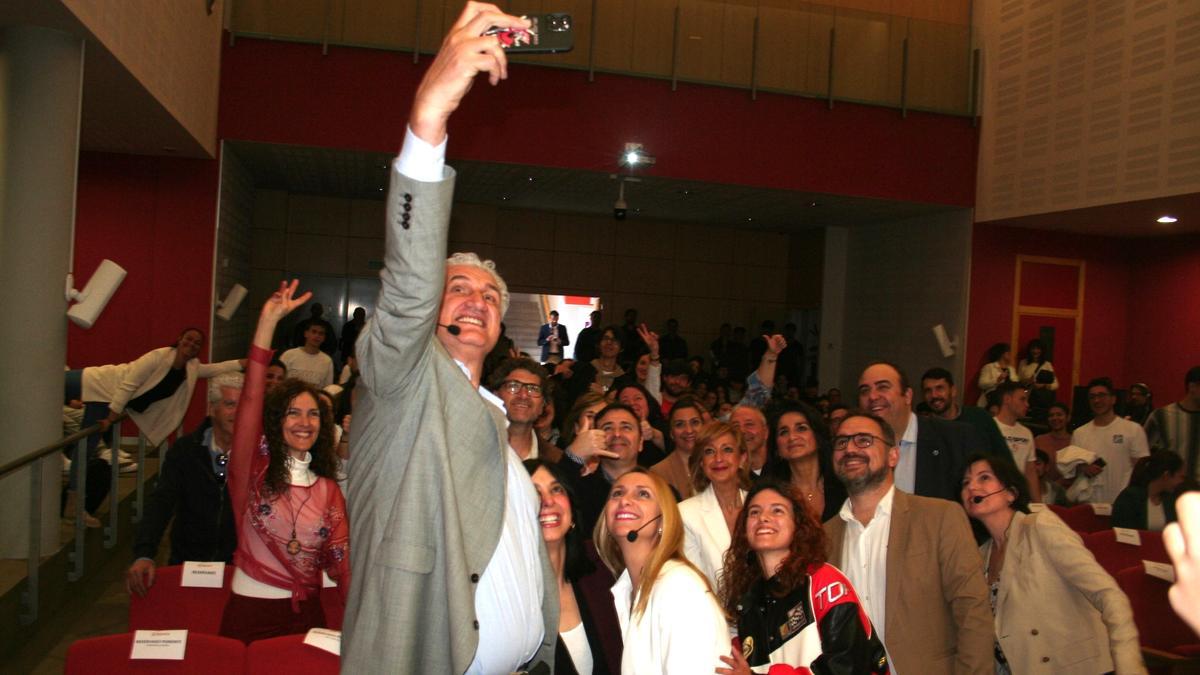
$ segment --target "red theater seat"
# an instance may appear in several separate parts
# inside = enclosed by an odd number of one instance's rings
[[[223,587],[219,589],[182,587],[181,582],[182,565],[157,568],[155,582],[145,597],[131,595],[129,613],[129,631],[151,629],[160,630],[185,629],[199,633],[215,634],[219,632],[223,611],[229,595],[234,567],[226,564]]]
[[[1110,528],[1111,517],[1097,515],[1089,503],[1068,507],[1053,505],[1047,506],[1057,515],[1073,530],[1081,534],[1101,531]]]
[[[133,632],[75,641],[68,649],[64,671],[65,675],[119,675],[129,673],[208,675],[215,673],[234,675],[244,672],[246,649],[242,642],[220,636],[189,632],[184,660],[130,660],[133,641]]]
[[[326,627],[335,630],[341,630],[345,608],[343,600],[338,588],[336,587],[324,587],[321,592],[321,602],[326,621]]]
[[[319,648],[304,644],[305,635],[290,635],[252,642],[246,650],[246,673],[258,675],[275,675],[284,671],[290,675],[338,675],[341,661],[338,656]]]
[[[1195,656],[1200,650],[1200,640],[1171,608],[1168,598],[1169,582],[1146,574],[1141,564],[1119,571],[1115,576],[1117,583],[1128,597],[1132,607],[1141,645],[1149,666],[1173,669],[1184,667],[1190,668],[1200,665],[1200,660]]]
[[[1082,535],[1085,546],[1093,553],[1099,563],[1109,574],[1115,576],[1120,571],[1129,567],[1140,566],[1143,559],[1170,564],[1163,542],[1161,532],[1153,531],[1139,530],[1140,546],[1117,542],[1114,529],[1109,529]]]

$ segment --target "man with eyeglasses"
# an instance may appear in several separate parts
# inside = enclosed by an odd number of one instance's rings
[[[562,450],[542,439],[533,428],[546,406],[545,394],[548,384],[548,375],[542,367],[531,359],[526,358],[510,359],[500,364],[491,376],[491,389],[504,402],[508,427],[508,443],[521,460],[534,459],[543,459],[556,464],[562,456]]]
[[[226,373],[209,380],[208,413],[211,425],[178,439],[166,454],[162,464],[156,489],[146,499],[144,516],[138,525],[133,544],[135,560],[127,571],[126,582],[128,592],[144,596],[155,580],[155,561],[161,538],[174,517],[168,565],[177,565],[187,561],[216,561],[231,562],[237,539],[229,495],[225,485],[227,458],[243,382],[242,373]]]
[[[893,674],[993,673],[993,628],[987,588],[980,572],[983,564],[963,508],[947,501],[911,495],[895,488],[894,471],[901,457],[895,433],[884,419],[866,411],[852,411],[841,421],[833,441],[833,472],[845,484],[849,496],[838,514],[823,524],[828,538],[828,561],[846,573],[891,657]]]
[[[1086,498],[1086,502],[1111,504],[1128,484],[1134,464],[1138,458],[1148,456],[1149,446],[1144,429],[1136,423],[1117,416],[1114,409],[1116,398],[1110,378],[1096,378],[1088,383],[1088,403],[1094,418],[1072,432],[1071,444],[1088,450],[1097,454],[1097,461],[1081,467],[1079,471],[1090,478],[1090,493]]]

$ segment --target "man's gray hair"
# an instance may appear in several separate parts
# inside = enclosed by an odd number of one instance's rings
[[[244,375],[239,372],[227,372],[208,379],[208,399],[209,403],[220,401],[223,397],[221,389],[226,388],[235,389],[240,391],[244,385]]]
[[[506,314],[510,300],[509,292],[505,282],[496,269],[495,261],[482,259],[474,252],[455,252],[446,260],[447,266],[468,266],[480,268],[491,274],[501,295],[500,312],[502,317]]]

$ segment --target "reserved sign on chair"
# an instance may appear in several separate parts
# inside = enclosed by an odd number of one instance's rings
[[[185,561],[181,575],[181,587],[210,588],[223,588],[225,563],[218,562]]]

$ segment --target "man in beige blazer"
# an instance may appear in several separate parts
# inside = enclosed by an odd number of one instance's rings
[[[496,343],[509,293],[493,266],[470,253],[445,257],[455,173],[443,164],[448,119],[479,73],[488,72],[493,85],[507,75],[505,57],[494,35],[483,35],[493,26],[528,28],[528,21],[500,13],[494,6],[468,2],[417,90],[401,155],[392,165],[382,286],[376,310],[356,342],[363,394],[356,405],[349,464],[348,499],[352,547],[352,582],[343,625],[341,668],[344,673],[509,673],[526,669],[551,673],[558,630],[558,587],[539,533],[537,492],[507,441],[502,403],[480,385],[484,358]]]
[[[882,417],[856,410],[843,419],[834,438],[833,469],[850,494],[840,513],[823,524],[829,539],[828,561],[843,571],[852,582],[892,660],[893,671],[902,675],[968,673],[993,674],[993,623],[980,558],[963,508],[946,500],[911,495],[895,489],[893,473],[900,456],[895,434]]]

